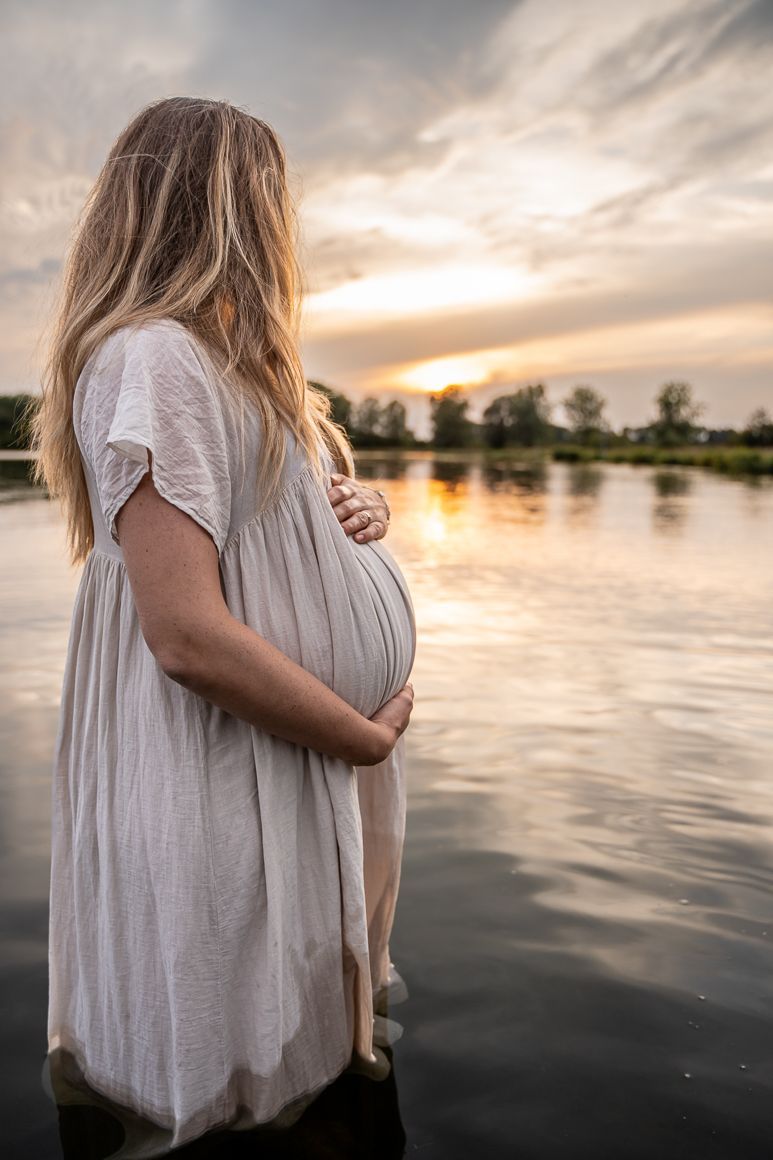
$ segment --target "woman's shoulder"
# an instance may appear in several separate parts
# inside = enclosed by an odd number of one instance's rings
[[[197,338],[183,324],[172,318],[159,318],[117,326],[101,340],[84,363],[76,385],[76,396],[90,383],[99,381],[98,396],[105,398],[128,387],[151,393],[177,391],[181,400],[187,397],[192,401],[203,394],[220,396],[215,370]]]
[[[152,357],[156,351],[168,352],[173,350],[182,354],[186,352],[193,354],[198,352],[198,345],[193,335],[183,324],[172,318],[158,318],[120,325],[111,330],[98,344],[84,366],[84,371],[103,367],[131,354]]]

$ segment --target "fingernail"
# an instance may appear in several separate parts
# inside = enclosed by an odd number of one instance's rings
[[[362,541],[364,538],[364,534],[362,533],[357,533],[355,537],[358,541]]]

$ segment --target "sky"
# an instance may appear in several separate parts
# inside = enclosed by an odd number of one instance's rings
[[[145,102],[181,93],[229,100],[270,122],[285,144],[299,220],[306,285],[302,354],[307,375],[359,399],[371,395],[404,400],[419,434],[426,421],[427,393],[458,383],[469,393],[473,418],[495,396],[543,381],[561,422],[561,399],[580,382],[604,394],[613,426],[644,424],[653,416],[653,398],[664,381],[690,381],[710,426],[743,425],[753,409],[773,401],[773,0],[329,0],[132,0],[2,0],[0,19],[0,392],[37,391],[45,326],[76,217],[115,137]]]

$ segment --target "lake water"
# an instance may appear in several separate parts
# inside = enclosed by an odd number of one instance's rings
[[[285,1147],[241,1139],[198,1142],[185,1156],[421,1157],[430,1160],[513,1157],[523,1160],[769,1160],[773,1153],[773,480],[744,482],[689,469],[550,464],[541,469],[506,470],[416,457],[405,460],[362,456],[360,474],[382,480],[394,513],[388,544],[412,585],[419,629],[414,712],[407,739],[411,763],[406,846],[391,954],[411,994],[390,1012],[403,1025],[388,1083],[353,1078],[334,1086],[310,1111],[306,1136]],[[56,505],[21,485],[0,491],[2,626],[0,680],[3,974],[2,1132],[5,1157],[97,1157],[75,1110],[58,1130],[56,1111],[41,1087],[45,1032],[50,765],[71,607],[80,572],[66,563],[63,524]]]

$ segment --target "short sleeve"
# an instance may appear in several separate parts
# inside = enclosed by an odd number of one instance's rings
[[[164,320],[116,330],[96,352],[81,398],[80,427],[84,451],[93,470],[101,509],[111,539],[119,545],[115,517],[147,471],[151,470],[155,487],[162,497],[189,515],[210,534],[220,554],[227,539],[231,512],[231,488],[227,432],[220,395],[191,337],[179,323]]]

